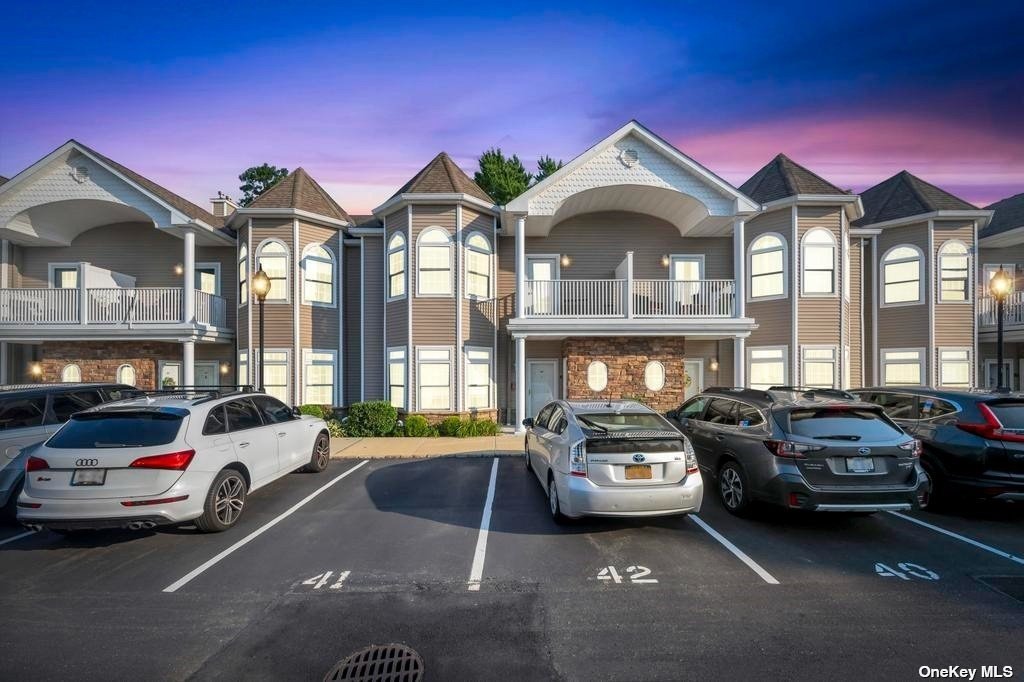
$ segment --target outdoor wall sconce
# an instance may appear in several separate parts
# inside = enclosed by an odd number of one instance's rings
[[[40,362],[32,362],[29,368],[30,374],[34,379],[39,379],[41,376],[43,371]]]
[[[179,263],[174,266],[174,274],[178,276],[180,276],[184,274],[184,270],[183,265]]]
[[[220,371],[221,375],[228,375],[230,371],[230,363],[226,362],[220,363]]]
[[[562,267],[569,267],[571,264],[571,260],[570,256],[566,254],[562,254],[560,258],[560,263]]]
[[[711,371],[713,371],[717,372],[719,368],[719,363],[717,359],[718,358],[713,358],[710,362],[709,367]]]
[[[663,254],[661,257],[661,261],[662,267],[669,267],[670,263],[670,258],[667,254]]]

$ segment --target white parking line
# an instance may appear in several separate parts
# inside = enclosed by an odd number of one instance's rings
[[[689,518],[721,544],[751,569],[768,584],[776,585],[780,582],[730,541],[719,533],[698,517],[690,514]]]
[[[7,544],[31,535],[37,532],[37,531],[30,530],[8,538],[0,540],[0,546]]]
[[[955,539],[983,550],[997,555],[1019,564],[1024,565],[1024,559],[956,533],[898,512],[890,511],[889,513],[895,516]]]
[[[167,593],[173,593],[238,549],[247,544],[292,514],[332,486],[359,468],[367,464],[370,460],[365,460],[347,470],[310,494],[281,514],[215,556],[162,590]]]
[[[489,484],[484,506],[482,518],[467,588],[470,591],[479,591],[483,572],[490,521],[495,489],[498,466],[498,458],[494,458],[490,475]]]

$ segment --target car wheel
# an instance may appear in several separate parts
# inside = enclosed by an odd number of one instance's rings
[[[204,513],[196,521],[196,525],[199,530],[206,533],[221,532],[235,525],[243,512],[247,493],[245,480],[239,472],[231,469],[225,469],[220,472],[214,480],[207,495],[204,507]]]
[[[924,459],[921,459],[921,465],[928,477],[930,482],[930,489],[919,497],[919,508],[923,509],[940,510],[944,503],[948,502],[949,494],[946,486],[940,475],[936,472],[936,467]]]
[[[742,468],[736,461],[727,461],[720,470],[718,477],[718,490],[721,501],[728,511],[737,515],[742,515],[750,509],[751,504],[747,482]]]
[[[528,471],[532,471],[532,467],[529,450],[528,444],[528,440],[524,440],[524,452],[525,466]]]
[[[308,472],[319,473],[325,470],[329,464],[330,456],[330,440],[328,434],[320,433],[315,441],[310,461],[303,469]]]
[[[549,476],[548,485],[549,510],[552,518],[556,523],[561,524],[567,522],[567,517],[561,512],[560,501],[558,496],[557,487],[553,477]]]

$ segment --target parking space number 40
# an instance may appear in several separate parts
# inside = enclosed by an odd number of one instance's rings
[[[935,581],[939,579],[939,575],[933,571],[917,564],[906,562],[896,563],[896,569],[892,568],[885,564],[876,562],[875,567],[876,574],[880,577],[897,577],[903,580],[910,580],[915,579]]]

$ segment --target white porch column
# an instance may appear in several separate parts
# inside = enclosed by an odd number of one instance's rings
[[[515,244],[516,292],[516,317],[520,318],[524,316],[525,306],[525,270],[526,266],[525,259],[525,216],[517,216],[516,220],[515,235]],[[523,339],[517,339],[518,344]]]
[[[182,382],[183,386],[193,386],[195,381],[194,372],[194,356],[195,342],[192,340],[187,340],[183,342]]]
[[[183,320],[187,325],[195,322],[195,234],[191,229],[184,233],[183,288]]]
[[[8,289],[10,284],[9,279],[10,245],[7,239],[0,240],[0,289]],[[8,342],[0,342],[0,385],[6,385],[8,382]]]
[[[515,421],[514,425],[516,433],[521,433],[525,431],[522,421],[526,416],[526,368],[525,337],[514,337],[515,351],[515,368],[516,382],[515,380],[516,402]]]
[[[734,288],[735,294],[734,317],[739,318],[745,317],[745,289],[746,277],[745,268],[746,264],[745,255],[745,221],[738,218],[733,222],[734,258],[734,277],[735,281]]]
[[[734,386],[739,387],[746,387],[745,368],[746,363],[745,342],[746,338],[734,338],[733,348],[734,356],[733,360],[734,370]]]

